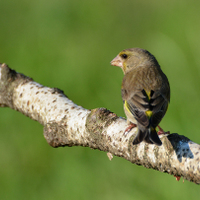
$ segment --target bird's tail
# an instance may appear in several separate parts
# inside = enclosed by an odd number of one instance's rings
[[[149,127],[149,132],[148,130],[149,134],[147,136],[150,141],[155,144],[159,146],[163,145],[162,144],[162,143],[159,137],[158,136],[156,129],[151,127],[150,129]]]
[[[138,128],[138,132],[134,140],[133,141],[133,145],[138,144],[143,141],[147,142],[145,143],[155,144],[159,146],[163,144],[162,143],[158,136],[157,132],[156,132],[155,128],[154,128],[150,127],[152,128],[146,129],[143,131],[139,129]]]

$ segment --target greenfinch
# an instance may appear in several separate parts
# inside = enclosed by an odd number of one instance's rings
[[[130,48],[122,51],[111,61],[111,65],[121,67],[124,73],[124,76],[121,89],[121,93],[124,105],[124,110],[127,117],[127,121],[130,126],[129,130],[137,125],[138,129],[137,134],[133,141],[134,145],[144,141],[151,144],[162,145],[161,141],[155,128],[159,125],[167,110],[170,99],[170,88],[168,80],[166,76],[161,69],[155,57],[150,53],[146,50],[138,48]]]

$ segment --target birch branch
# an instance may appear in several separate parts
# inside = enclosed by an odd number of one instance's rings
[[[11,69],[5,64],[0,64],[0,107],[9,107],[22,113],[32,119],[37,121],[44,126],[44,136],[47,141],[52,147],[71,146],[85,146],[107,152],[113,155],[121,157],[137,165],[142,165],[147,168],[151,168],[159,171],[168,173],[176,176],[180,176],[189,181],[200,184],[200,145],[193,142],[184,136],[179,135],[175,133],[168,135],[164,135],[160,136],[163,144],[161,147],[155,145],[149,144],[143,142],[138,145],[131,145],[136,133],[137,128],[132,129],[127,135],[124,135],[124,131],[127,127],[126,120],[117,116],[117,115],[104,108],[98,108],[91,110],[85,109],[75,104],[59,89],[46,87],[35,82],[30,78]]]

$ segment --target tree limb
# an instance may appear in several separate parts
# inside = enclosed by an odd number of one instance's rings
[[[136,133],[137,128],[132,129],[127,135],[124,135],[124,131],[127,127],[126,120],[117,116],[117,115],[104,108],[100,108],[89,110],[83,108],[75,104],[64,95],[63,91],[58,89],[45,87],[35,82],[30,78],[23,75],[12,70],[5,64],[0,64],[0,107],[9,107],[20,112],[34,120],[36,120],[44,126],[44,136],[47,141],[52,147],[69,146],[86,146],[94,149],[98,149],[102,151],[108,152],[111,158],[111,154],[124,158],[129,161],[138,165],[142,165],[147,168],[150,168],[171,174],[177,176],[181,176],[185,179],[200,185],[200,145],[193,142],[184,136],[179,135],[175,133],[173,134],[160,136],[163,144],[161,147],[155,145],[149,144],[143,142],[138,145],[131,145]]]

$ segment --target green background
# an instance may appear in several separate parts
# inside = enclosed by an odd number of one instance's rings
[[[200,12],[200,1],[188,0],[123,0],[106,0],[92,1],[86,0],[82,1],[74,0],[34,0],[30,1],[22,0],[15,1],[7,0],[0,0],[0,63],[5,62],[13,69],[33,78],[37,82],[46,86],[60,88],[77,104],[89,109],[100,107],[104,107],[114,112],[119,116],[124,116],[120,91],[123,74],[120,68],[110,66],[110,61],[122,50],[127,48],[136,47],[147,49],[156,57],[169,80],[171,87],[171,102],[167,113],[161,124],[164,130],[185,135],[195,142],[200,143],[199,129],[200,109],[199,105],[200,93]],[[199,198],[200,191],[199,186],[189,182],[176,181],[173,176],[132,164],[121,158],[114,157],[112,161],[108,160],[106,153],[81,147],[68,147],[55,149],[49,146],[43,136],[43,128],[40,124],[9,108],[0,108],[0,199],[35,199],[39,200],[62,199],[107,199],[111,200],[132,199],[182,199],[180,200]]]

